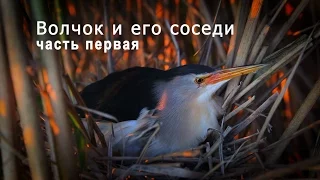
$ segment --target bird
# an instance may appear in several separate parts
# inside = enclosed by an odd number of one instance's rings
[[[101,96],[100,98],[95,97],[89,101],[90,97],[84,97],[86,103],[92,106],[99,105],[98,109],[116,116],[118,114],[106,111],[115,103],[120,113],[125,114],[127,108],[130,109],[130,105],[136,104],[136,108],[141,108],[138,113],[138,117],[134,117],[136,114],[135,109],[129,113],[131,115],[117,116],[121,118],[129,117],[134,119],[129,119],[113,124],[113,131],[109,130],[110,123],[99,122],[98,125],[107,139],[111,138],[113,133],[114,137],[112,140],[113,146],[127,156],[140,156],[146,142],[152,137],[152,139],[145,152],[143,152],[145,156],[151,157],[170,153],[177,152],[196,147],[207,138],[208,130],[213,130],[220,131],[220,126],[218,121],[218,117],[223,111],[221,102],[217,101],[216,96],[216,92],[232,78],[251,73],[260,69],[266,65],[255,65],[215,70],[209,67],[196,65],[198,66],[187,66],[169,71],[164,71],[148,68],[135,68],[126,70],[119,73],[116,76],[107,78],[94,85],[96,90],[100,88],[101,92],[96,91],[96,95]],[[118,86],[117,81],[126,81],[135,84],[134,88],[125,89],[129,86],[123,84]],[[108,89],[109,85],[99,84],[103,82],[114,82],[112,88]],[[151,136],[152,132],[149,130],[158,127],[156,135]],[[146,109],[154,109],[151,114],[145,113]],[[108,96],[114,96],[112,101],[105,100],[104,97],[111,98]],[[117,99],[127,107],[121,107],[121,104],[116,104]],[[141,74],[135,74],[139,71],[144,72]],[[148,89],[142,89],[146,87],[141,85],[147,85]],[[110,104],[107,109],[105,104]],[[147,76],[146,72],[152,73]],[[127,77],[125,74],[134,76]],[[86,94],[90,91],[84,90]],[[140,76],[143,80],[139,81]],[[138,93],[141,89],[142,94]],[[126,97],[125,92],[129,93]],[[123,95],[123,97],[117,96]]]

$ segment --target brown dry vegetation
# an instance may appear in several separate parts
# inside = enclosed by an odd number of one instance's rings
[[[320,147],[319,143],[320,105],[319,101],[320,89],[320,63],[319,38],[320,0],[218,0],[214,1],[196,0],[173,0],[155,1],[133,0],[96,0],[92,1],[60,0],[49,1],[25,0],[16,1],[1,0],[0,19],[0,144],[1,150],[0,179],[110,179],[114,178],[165,179],[191,178],[196,179],[240,179],[244,178],[269,179],[278,177],[319,179]],[[190,63],[197,63],[220,68],[264,63],[269,66],[256,74],[234,79],[220,92],[225,98],[224,106],[227,110],[221,121],[220,138],[213,142],[207,142],[195,149],[159,157],[129,157],[113,156],[111,142],[106,142],[91,114],[87,112],[88,131],[86,130],[76,110],[76,106],[86,107],[78,93],[83,87],[106,76],[110,73],[135,66],[147,66],[166,70],[170,68]],[[105,24],[105,36],[79,36],[72,32],[69,36],[35,36],[36,20],[43,20],[59,24]],[[174,24],[234,24],[234,36],[212,37],[203,35],[171,36],[167,27]],[[139,51],[112,50],[107,53],[96,50],[85,50],[85,40],[138,40],[140,44]],[[49,39],[74,40],[79,46],[79,50],[40,51],[35,44],[36,39]],[[129,30],[134,23],[145,24],[160,24],[163,31],[158,37],[149,33],[144,36],[133,36]],[[123,24],[123,35],[112,35],[111,24]]]

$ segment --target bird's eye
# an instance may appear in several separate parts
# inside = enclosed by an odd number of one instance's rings
[[[195,81],[195,83],[199,84],[203,83],[204,79],[205,78],[196,78]]]

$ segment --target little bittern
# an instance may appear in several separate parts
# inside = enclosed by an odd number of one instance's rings
[[[113,141],[115,147],[122,151],[126,155],[139,155],[139,154],[152,133],[147,133],[148,129],[156,124],[159,125],[158,132],[154,135],[150,144],[147,149],[145,156],[154,156],[184,150],[195,147],[205,140],[207,133],[209,129],[220,130],[220,126],[218,122],[218,117],[221,111],[221,103],[217,102],[215,96],[216,91],[232,78],[254,72],[263,67],[265,65],[256,65],[217,70],[216,71],[206,66],[193,65],[189,67],[187,66],[174,70],[164,71],[147,68],[138,68],[145,73],[142,75],[135,69],[126,70],[122,77],[109,75],[104,81],[114,82],[112,88],[102,89],[108,85],[100,84],[93,84],[94,87],[103,91],[94,95],[101,95],[101,98],[94,96],[91,101],[86,88],[82,94],[85,100],[88,105],[96,105],[100,111],[103,111],[114,115],[122,120],[130,120],[128,119],[122,119],[130,108],[129,104],[137,104],[136,107],[140,107],[139,111],[144,107],[151,109],[156,109],[155,115],[151,117],[141,118],[137,120],[125,121],[114,124],[114,129],[115,137]],[[104,127],[106,124],[100,122],[99,125],[105,135],[110,135],[110,129]],[[136,119],[137,112],[130,110],[128,117]],[[133,90],[135,92],[140,89],[143,93],[136,94],[129,91]],[[133,81],[127,85],[122,81]],[[128,85],[134,83],[134,89]],[[127,96],[126,92],[133,96]],[[123,113],[123,116],[116,116]],[[146,71],[150,73],[148,77]],[[108,100],[103,98],[108,96]],[[158,73],[152,74],[154,72]]]

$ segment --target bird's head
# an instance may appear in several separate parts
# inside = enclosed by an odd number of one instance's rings
[[[199,102],[203,102],[208,101],[213,94],[215,94],[218,89],[231,79],[236,77],[254,72],[265,66],[263,65],[252,65],[250,66],[246,66],[219,70],[212,72],[197,74],[189,74],[181,76],[177,76],[170,81],[163,84],[158,90],[161,89],[161,93],[159,92],[156,94],[160,95],[160,100],[158,105],[158,109],[162,109],[166,106],[171,106],[175,104],[179,104],[185,102],[194,102],[195,99]]]

